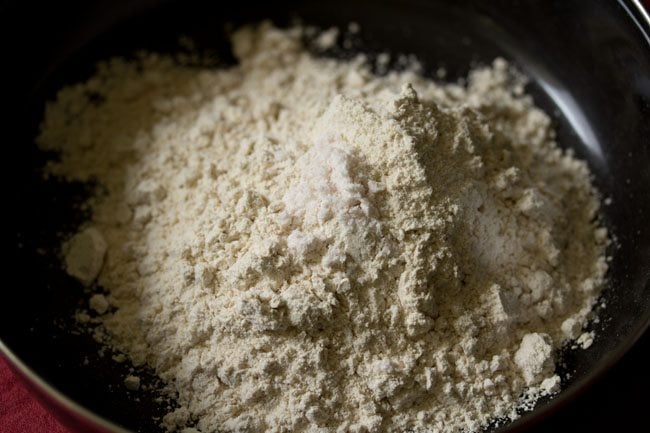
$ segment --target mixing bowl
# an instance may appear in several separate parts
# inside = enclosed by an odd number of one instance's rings
[[[34,141],[45,103],[59,87],[91,76],[95,61],[116,55],[130,55],[136,48],[165,52],[176,49],[179,34],[195,39],[198,49],[226,63],[233,61],[223,24],[239,24],[269,18],[284,26],[296,17],[321,28],[358,22],[362,30],[351,51],[412,53],[423,61],[425,73],[432,74],[443,66],[450,81],[465,75],[472,65],[490,62],[499,55],[509,60],[532,79],[528,89],[537,104],[553,116],[559,143],[589,162],[597,187],[607,200],[601,216],[613,235],[609,276],[599,321],[590,325],[598,335],[590,349],[563,352],[563,391],[553,399],[540,401],[535,410],[501,429],[508,432],[523,429],[563,405],[612,366],[646,330],[650,321],[650,49],[650,23],[639,2],[628,0],[521,1],[417,0],[250,1],[220,2],[121,0],[55,2],[29,1],[4,2],[0,12],[1,46],[6,62],[2,69],[6,184],[5,209],[13,233],[5,259],[3,300],[0,306],[0,348],[36,394],[66,423],[81,431],[158,431],[156,420],[166,412],[166,404],[157,402],[152,392],[128,393],[121,382],[129,367],[100,354],[100,347],[86,334],[73,331],[73,311],[85,305],[86,294],[61,270],[59,251],[62,233],[74,231],[87,215],[78,206],[89,193],[87,185],[42,180],[41,167],[48,156],[37,150]],[[151,371],[140,373],[149,384],[155,381]],[[349,51],[332,54],[345,57]]]

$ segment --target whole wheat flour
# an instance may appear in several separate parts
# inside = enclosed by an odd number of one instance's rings
[[[607,233],[594,222],[599,205],[585,164],[557,148],[550,120],[523,92],[523,80],[512,74],[503,59],[471,72],[466,85],[433,83],[410,69],[375,77],[363,55],[349,62],[314,57],[303,47],[301,29],[280,30],[266,24],[237,31],[231,39],[239,65],[226,69],[185,67],[164,56],[144,55],[138,62],[115,59],[100,64],[96,75],[87,82],[63,89],[48,107],[38,142],[43,149],[60,151],[60,158],[49,163],[46,173],[74,181],[97,181],[100,190],[90,203],[93,219],[64,246],[68,272],[86,285],[95,284],[107,291],[90,299],[90,314],[98,315],[110,345],[124,352],[135,366],[148,364],[177,391],[180,408],[165,416],[164,427],[169,430],[191,427],[202,432],[447,432],[480,429],[496,418],[515,418],[520,405],[558,390],[560,379],[555,373],[554,353],[564,342],[579,337],[600,289],[606,269],[604,253]],[[141,379],[128,376],[127,388],[137,390]],[[318,43],[328,45],[337,34],[330,31]]]

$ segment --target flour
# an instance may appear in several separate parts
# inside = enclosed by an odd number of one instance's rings
[[[90,301],[113,347],[124,352],[135,366],[147,364],[178,392],[179,408],[164,417],[167,430],[247,432],[447,432],[480,429],[496,418],[515,418],[520,405],[559,389],[553,353],[564,343],[579,336],[600,291],[606,267],[604,251],[608,233],[593,222],[599,208],[586,165],[556,147],[550,119],[522,92],[523,84],[502,60],[471,72],[466,86],[433,83],[410,69],[373,77],[363,55],[349,62],[315,58],[301,46],[301,29],[280,30],[266,24],[237,31],[232,38],[239,66],[217,70],[184,67],[163,56],[147,55],[134,63],[116,59],[103,63],[88,82],[63,89],[47,109],[38,144],[60,152],[60,159],[49,162],[46,172],[73,181],[97,180],[104,192],[91,199],[92,227],[74,237],[66,257],[68,272],[86,285],[96,281],[108,294]],[[318,43],[329,48],[339,35],[333,30],[320,36]],[[92,104],[90,93],[102,96],[102,104]],[[128,379],[128,389],[137,389],[134,379]]]
[[[104,314],[109,309],[110,305],[104,295],[100,294],[95,294],[90,297],[89,302],[89,307],[97,313],[100,314]]]
[[[67,273],[75,278],[85,285],[89,285],[95,280],[102,268],[107,245],[101,233],[95,227],[89,227],[75,235],[64,247],[65,253],[65,265]]]
[[[127,389],[131,391],[135,391],[139,390],[141,381],[139,377],[137,376],[131,375],[127,375],[124,380],[124,384]]]

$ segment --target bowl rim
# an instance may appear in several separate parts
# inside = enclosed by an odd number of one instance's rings
[[[584,393],[610,370],[650,329],[650,309],[644,315],[640,325],[630,333],[626,339],[619,343],[618,348],[584,376],[565,390],[561,390],[555,397],[521,416],[513,421],[507,423],[496,429],[498,433],[513,433],[531,427],[550,415],[559,411]],[[4,355],[5,359],[17,378],[25,382],[30,393],[40,400],[51,400],[63,409],[88,422],[93,426],[112,433],[133,433],[120,425],[93,412],[57,389],[41,377],[24,362],[0,338],[0,356]],[[642,0],[617,0],[618,5],[623,8],[637,30],[641,32],[647,43],[647,48],[650,49],[650,16]],[[53,410],[49,405],[44,409],[56,418],[61,419],[59,411]]]
[[[45,396],[73,414],[81,417],[88,421],[94,426],[99,427],[109,432],[116,433],[133,433],[130,431],[120,426],[116,423],[96,414],[82,405],[61,392],[42,378],[33,370],[29,367],[0,339],[0,355],[3,355],[9,366],[13,371],[16,378],[26,381],[29,386],[26,387],[32,396],[40,400],[40,394]],[[45,407],[45,410],[55,418],[59,419],[58,413],[49,407]]]

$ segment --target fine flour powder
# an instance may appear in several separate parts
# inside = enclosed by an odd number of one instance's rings
[[[523,83],[502,60],[470,72],[466,85],[434,83],[409,69],[376,77],[362,56],[348,62],[314,57],[302,46],[302,29],[278,30],[267,23],[237,31],[231,38],[239,65],[225,69],[190,68],[163,56],[145,55],[136,62],[114,59],[100,64],[96,75],[84,83],[64,88],[48,107],[38,141],[41,148],[60,152],[45,171],[70,181],[97,181],[100,190],[89,204],[93,218],[63,245],[66,271],[94,290],[88,306],[98,325],[96,335],[137,365],[148,365],[178,393],[179,407],[163,418],[164,429],[209,432],[448,432],[480,429],[496,418],[515,418],[519,407],[560,389],[553,353],[566,342],[580,337],[601,288],[606,266],[607,231],[595,223],[599,205],[585,164],[556,146],[550,120],[523,92]],[[140,378],[130,375],[127,386],[137,390]]]

